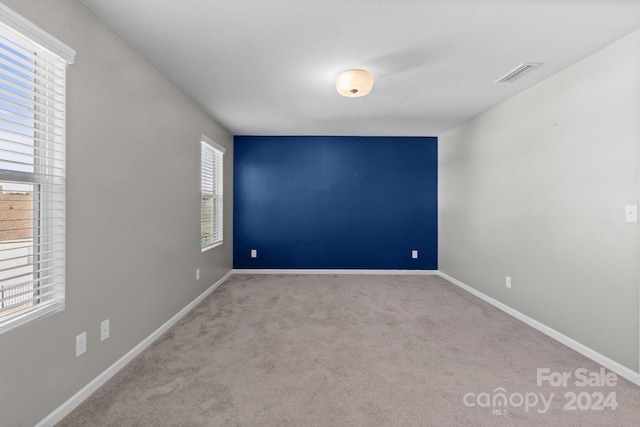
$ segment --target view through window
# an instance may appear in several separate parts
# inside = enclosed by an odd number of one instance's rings
[[[34,219],[38,216],[34,210],[34,193],[38,193],[36,184],[20,182],[0,181],[0,315],[4,316],[33,305],[34,297]],[[0,169],[3,175],[20,179],[20,172],[33,174],[35,165],[35,125],[34,82],[31,76],[34,71],[32,58],[15,49],[5,37],[0,42],[0,153]]]

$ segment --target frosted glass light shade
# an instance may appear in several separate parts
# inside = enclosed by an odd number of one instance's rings
[[[340,73],[336,79],[336,88],[338,93],[346,97],[359,97],[367,95],[372,89],[374,79],[372,74],[370,72],[363,70],[356,69],[354,70],[348,70]]]

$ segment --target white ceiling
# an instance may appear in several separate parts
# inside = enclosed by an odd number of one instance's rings
[[[620,38],[640,28],[640,1],[636,0],[80,0],[194,100],[213,118],[234,134],[257,135],[357,135],[438,136]],[[344,98],[337,94],[333,81],[338,71],[359,67],[371,71],[376,78],[372,94],[361,98]],[[525,61],[544,64],[513,83],[494,85],[494,81]]]

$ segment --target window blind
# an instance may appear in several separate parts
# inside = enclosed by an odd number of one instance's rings
[[[201,247],[203,251],[223,243],[223,157],[225,149],[203,135],[201,143]]]
[[[73,60],[73,51],[3,6],[0,10],[0,333],[36,318],[64,308],[65,282],[65,119],[66,65]],[[65,59],[23,34],[36,34],[39,38],[67,53]],[[21,33],[8,24],[17,23]]]

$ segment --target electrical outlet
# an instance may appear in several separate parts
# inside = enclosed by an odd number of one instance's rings
[[[512,285],[511,277],[510,276],[506,276],[506,280],[505,282],[506,288],[511,289]]]
[[[76,357],[77,357],[86,352],[87,344],[87,340],[86,331],[76,336]]]
[[[413,250],[412,249],[411,254],[412,259],[417,259],[418,257],[418,250]]]
[[[638,206],[636,205],[625,205],[625,220],[626,222],[637,223],[638,221]]]
[[[251,252],[251,258],[257,258],[257,251],[256,249],[252,249]]]
[[[196,270],[196,280],[200,280],[200,270],[198,267]]]
[[[110,323],[109,319],[107,319],[102,322],[101,321],[100,333],[101,341],[103,341],[110,337]]]

